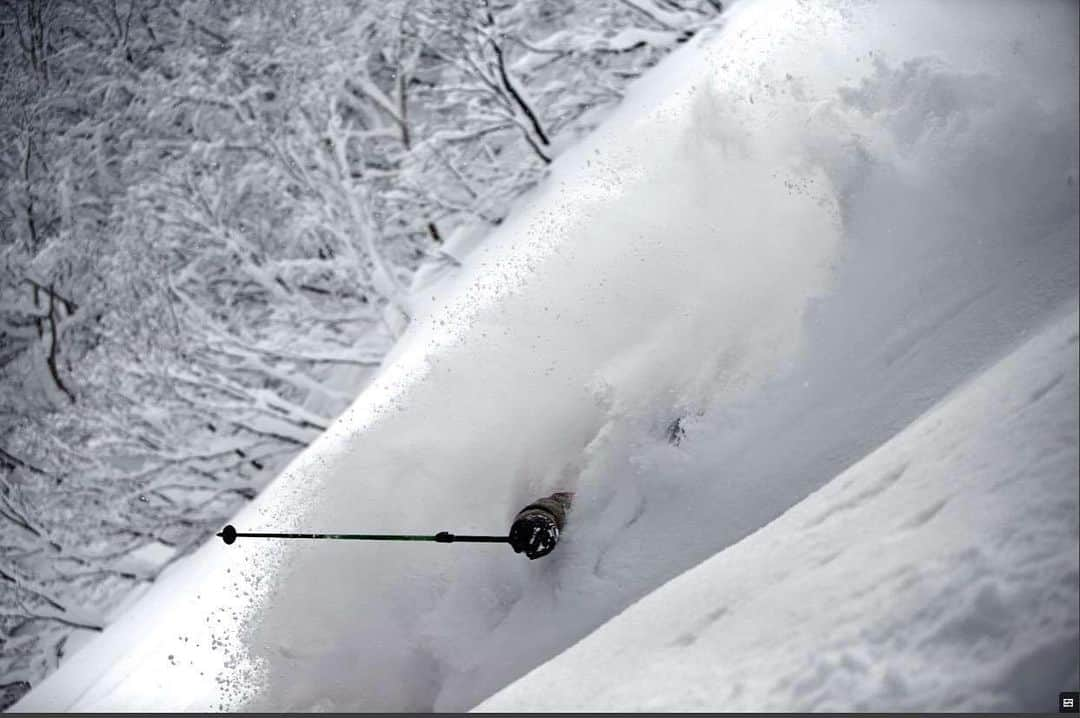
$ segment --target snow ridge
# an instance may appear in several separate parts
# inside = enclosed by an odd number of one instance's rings
[[[1065,313],[1015,352],[918,419],[905,430],[761,530],[656,590],[571,648],[479,705],[478,711],[870,711],[1053,712],[1058,694],[1079,684],[1080,646],[1078,459],[1078,316],[1074,299]]]

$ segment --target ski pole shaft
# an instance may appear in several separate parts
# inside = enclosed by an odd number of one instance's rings
[[[392,541],[424,541],[442,543],[467,542],[476,543],[509,543],[509,538],[505,536],[477,536],[471,535],[457,536],[448,532],[441,532],[435,535],[371,534],[291,533],[261,532],[238,532],[231,524],[215,535],[222,538],[224,543],[231,544],[238,538],[304,539],[335,540]]]

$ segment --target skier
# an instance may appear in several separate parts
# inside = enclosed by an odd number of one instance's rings
[[[564,528],[573,497],[573,492],[557,492],[548,497],[542,498],[528,505],[516,515],[509,533],[509,543],[516,553],[524,553],[530,559],[536,559],[546,555],[554,549],[559,539],[560,531]]]

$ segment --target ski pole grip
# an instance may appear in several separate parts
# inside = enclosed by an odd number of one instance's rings
[[[451,543],[455,541],[455,536],[449,532],[443,531],[436,534],[434,538],[435,542],[444,543]]]

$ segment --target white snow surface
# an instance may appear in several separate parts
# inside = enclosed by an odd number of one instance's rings
[[[168,572],[138,603],[15,706],[15,710],[460,710],[472,707],[558,655],[482,708],[607,707],[909,709],[1039,706],[1076,678],[1076,351],[1059,326],[1012,355],[1055,317],[1075,328],[1078,279],[1077,3],[1052,1],[884,2],[744,0],[649,73],[599,131],[556,161],[550,177],[466,261],[460,273],[411,298],[418,314],[380,373],[346,413],[233,521],[240,530],[503,533],[517,508],[559,488],[578,491],[570,521],[555,554],[531,563],[501,545],[214,541]],[[667,433],[676,418],[684,433],[676,446]],[[973,697],[969,677],[987,690]]]
[[[1078,469],[1078,317],[1075,307],[1063,319],[766,527],[653,592],[568,650],[481,704],[478,711],[667,711],[816,712],[868,711],[1055,712],[1058,692],[1080,685],[1080,624],[1077,479]]]

